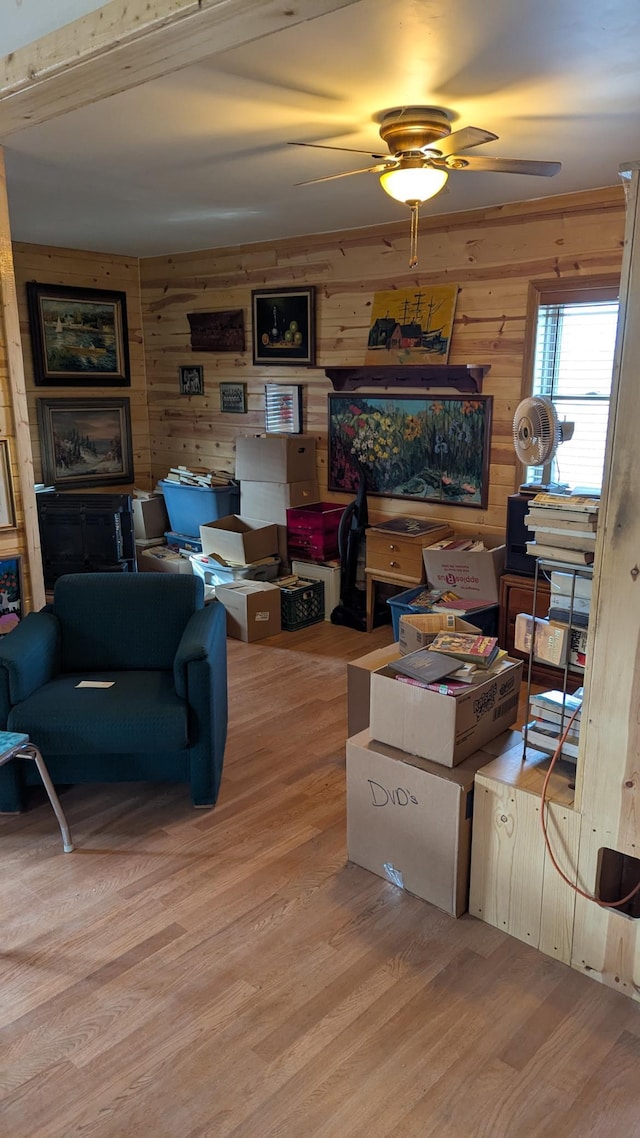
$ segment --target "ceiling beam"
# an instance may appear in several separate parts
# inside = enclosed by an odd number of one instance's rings
[[[13,52],[3,60],[0,69],[0,140],[24,128],[43,122],[233,48],[349,6],[361,0],[172,0],[111,0],[101,8]]]

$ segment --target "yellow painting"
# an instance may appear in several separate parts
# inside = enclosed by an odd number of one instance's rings
[[[371,323],[364,365],[404,365],[425,363],[434,364],[446,364],[448,360],[455,308],[459,285],[425,286],[374,293]]]

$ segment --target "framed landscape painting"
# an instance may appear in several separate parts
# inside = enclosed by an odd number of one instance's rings
[[[474,397],[401,395],[379,397],[353,394],[329,394],[329,490],[356,492],[359,480],[358,462],[365,471],[368,492],[376,495],[483,508],[487,506],[492,397],[479,395]]]
[[[130,483],[134,477],[129,399],[72,399],[37,399],[37,407],[44,481],[60,489]]]
[[[26,283],[35,385],[40,386],[130,386],[130,372],[126,307],[126,296],[124,292],[43,284],[34,281]]]

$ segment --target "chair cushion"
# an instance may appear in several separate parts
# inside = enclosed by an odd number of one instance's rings
[[[44,754],[88,755],[110,753],[178,751],[188,746],[188,705],[175,693],[172,671],[140,670],[132,672],[100,672],[65,674],[47,683],[12,709],[8,718],[7,730],[25,732]],[[110,688],[77,688],[81,680],[115,681]]]
[[[204,587],[201,579],[193,575],[88,573],[65,575],[55,583],[53,610],[59,622],[61,641],[61,671],[73,673],[98,669],[171,669],[182,634],[190,616],[204,605]]]

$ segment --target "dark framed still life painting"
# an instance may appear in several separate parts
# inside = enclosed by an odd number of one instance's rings
[[[253,364],[287,364],[296,366],[315,366],[315,317],[314,313],[315,291],[313,286],[297,288],[258,290],[252,292]]]
[[[43,480],[59,489],[131,483],[134,478],[129,398],[81,399],[37,399],[37,408],[42,462]]]
[[[35,385],[40,386],[130,386],[130,370],[125,292],[44,284],[33,281],[27,283],[27,293]]]
[[[368,493],[375,495],[482,508],[487,506],[492,396],[486,396],[414,395],[376,396],[350,394],[329,394],[329,490],[355,492],[359,483],[358,463],[364,469]]]

